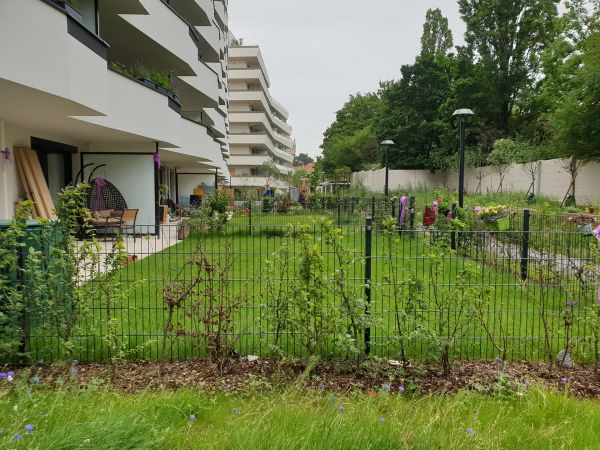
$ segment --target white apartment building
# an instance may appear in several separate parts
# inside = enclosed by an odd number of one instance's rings
[[[156,225],[161,185],[165,185],[173,202],[185,203],[196,186],[214,189],[218,176],[229,180],[228,157],[227,80],[228,28],[227,0],[68,0],[0,0],[0,148],[3,157],[0,161],[0,220],[13,217],[15,202],[28,197],[14,157],[14,148],[34,149],[37,154],[44,178],[53,198],[68,183],[100,177],[109,181],[123,194],[129,208],[139,209],[138,224]]]
[[[269,76],[259,47],[243,45],[231,36],[229,50],[229,142],[230,156],[228,161],[231,178],[231,185],[237,198],[259,197],[267,185],[281,191],[286,191],[290,188],[287,183],[272,175],[277,173],[288,174],[294,158],[295,145],[291,137],[292,129],[287,123],[289,112],[271,96]],[[270,170],[265,170],[265,165],[269,166]]]

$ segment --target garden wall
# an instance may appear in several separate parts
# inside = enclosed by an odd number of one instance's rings
[[[433,173],[427,170],[390,170],[389,179],[389,187],[391,191],[412,188],[440,187],[453,188],[458,186],[458,171],[452,171],[445,175],[437,171]],[[552,198],[562,200],[566,193],[570,183],[570,175],[564,171],[561,165],[562,159],[546,160],[541,163],[536,182],[536,194]],[[576,198],[579,204],[590,204],[600,202],[600,164],[594,162],[582,166],[576,184]],[[515,192],[526,192],[531,184],[523,165],[513,165],[506,174],[503,185],[504,191]],[[374,192],[383,192],[385,181],[385,169],[353,173],[352,180],[354,186],[363,186]],[[496,169],[492,167],[487,167],[482,169],[485,175],[482,179],[481,192],[489,193],[498,191],[500,177]],[[466,169],[466,186],[467,192],[473,192],[477,189],[479,182],[476,169]]]

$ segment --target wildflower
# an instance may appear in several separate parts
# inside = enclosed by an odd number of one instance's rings
[[[380,419],[379,417],[379,422],[381,422],[381,423],[385,422],[385,418],[381,417]]]
[[[335,395],[331,397],[331,402],[334,403],[338,400],[337,399]]]
[[[4,379],[3,380],[7,378],[8,377],[7,373],[2,372],[1,374],[0,372],[0,379]]]
[[[14,440],[19,440],[21,437],[21,435],[17,433],[17,435],[16,433],[13,437]]]
[[[596,238],[600,240],[600,226],[597,227],[597,228],[593,230],[593,234]]]
[[[320,389],[324,389],[325,387],[326,386],[322,383],[319,384]]]
[[[523,383],[526,388],[528,388],[530,386],[530,382],[527,380],[525,380],[524,383]]]
[[[345,409],[345,407],[341,405],[337,407],[338,411],[344,411]]]
[[[398,390],[400,393],[404,393],[405,392],[405,388],[402,386],[400,386],[399,385]]]
[[[189,420],[191,421],[195,421],[196,419],[196,415],[193,415],[193,414],[189,416]]]
[[[38,384],[40,380],[40,378],[36,376],[36,378],[35,376],[32,380],[34,384]]]
[[[71,374],[75,376],[75,375],[79,374],[78,373],[77,369],[73,369],[75,368],[71,369]]]
[[[385,383],[384,388],[386,391],[390,391],[391,389],[391,385],[387,384],[386,385]]]
[[[28,424],[25,426],[25,430],[28,432],[32,432],[34,429],[35,428],[34,425]]]
[[[497,358],[496,356],[495,361],[499,363],[503,361],[502,358],[498,357]]]
[[[476,206],[474,209],[474,213],[478,215],[479,214],[483,211],[483,208],[479,206]]]
[[[240,415],[240,413],[238,409],[234,407],[235,408],[232,408],[231,412],[237,415]]]
[[[568,378],[566,377],[561,377],[560,380],[562,383],[566,383],[568,382]]]
[[[13,371],[9,371],[7,374],[7,377],[12,378],[14,378],[15,375]]]
[[[474,432],[473,428],[468,428],[467,430],[467,434],[470,435],[472,435]]]
[[[375,391],[371,391],[369,394],[371,398],[376,398],[377,395]]]

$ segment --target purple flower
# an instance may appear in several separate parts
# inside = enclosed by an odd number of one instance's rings
[[[21,437],[21,435],[19,434],[15,434],[13,437],[14,440],[19,440]]]
[[[78,374],[78,370],[73,368],[72,370],[71,368],[71,374],[74,375],[74,376]]]
[[[7,374],[8,377],[14,378],[14,374],[15,375],[13,371],[9,371]]]
[[[502,358],[498,357],[497,358],[496,356],[495,361],[499,363],[503,361]]]
[[[482,210],[483,212],[483,208],[479,206],[476,206],[474,209],[475,214],[477,214],[481,213]]]
[[[398,390],[400,393],[404,393],[405,392],[405,388],[402,386],[400,386],[399,385]]]
[[[40,378],[36,376],[36,378],[35,376],[32,380],[34,384],[38,384],[40,380]]]
[[[379,422],[381,422],[381,423],[385,422],[385,418],[381,417],[380,419],[379,417]]]
[[[338,411],[344,411],[345,409],[345,407],[341,405],[337,407]]]
[[[386,385],[385,383],[384,388],[386,391],[390,391],[391,389],[391,385],[387,384]]]
[[[597,227],[597,228],[593,230],[593,234],[596,238],[600,240],[600,226]]]
[[[240,413],[238,409],[234,407],[235,408],[232,408],[231,412],[235,414],[240,415]]]
[[[467,430],[467,434],[470,435],[472,435],[474,432],[473,428],[468,428]]]
[[[566,383],[568,382],[568,378],[566,377],[561,377],[560,380],[562,383]]]
[[[527,380],[525,380],[524,383],[523,383],[526,388],[528,388],[530,386],[530,382]]]
[[[7,379],[8,376],[7,373],[2,372],[1,374],[0,372],[0,379]]]
[[[195,421],[196,419],[196,415],[193,415],[193,414],[189,416],[189,420],[191,421]]]
[[[28,432],[32,432],[34,429],[35,428],[34,425],[28,424],[25,426],[25,430]]]
[[[325,387],[324,383],[320,383],[319,385],[320,389],[324,389]]]

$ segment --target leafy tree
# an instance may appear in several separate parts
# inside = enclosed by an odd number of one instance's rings
[[[448,19],[443,16],[440,8],[429,9],[426,14],[426,20],[423,29],[423,34],[421,40],[421,56],[437,58],[439,56],[446,56],[448,51],[453,47],[453,36],[448,24]]]
[[[380,91],[382,102],[375,128],[378,139],[392,139],[396,144],[390,151],[389,160],[391,168],[433,168],[431,157],[432,151],[444,146],[444,136],[453,131],[451,123],[451,114],[446,114],[442,108],[451,92],[450,58],[417,57],[415,64],[402,66],[401,70],[402,76],[401,80],[382,84]],[[451,146],[445,150],[447,154],[453,151]],[[380,158],[383,163],[383,153]]]
[[[553,114],[551,121],[557,143],[565,156],[571,155],[574,159],[588,160],[592,159],[596,160],[600,159],[600,31],[596,31],[588,37],[583,47],[582,64],[575,73],[571,84],[572,90],[565,93],[560,106]]]
[[[297,155],[296,155],[294,159],[293,164],[295,166],[304,166],[310,163],[314,163],[314,159],[307,154],[305,153],[301,153]]]
[[[535,84],[535,77],[539,74],[540,62],[540,55],[546,46],[553,41],[557,14],[557,0],[458,0],[459,11],[467,27],[465,37],[468,52],[475,66],[474,74],[478,75],[480,92],[485,93],[489,107],[489,124],[507,135],[511,132],[511,118],[519,95]]]

